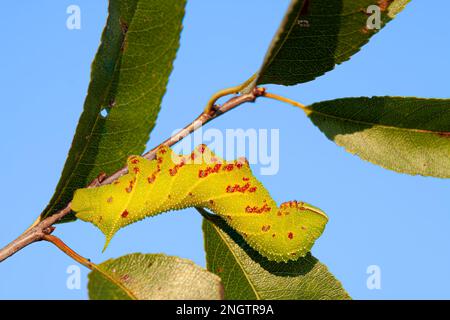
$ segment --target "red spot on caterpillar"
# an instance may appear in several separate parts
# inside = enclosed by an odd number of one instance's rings
[[[132,192],[135,180],[131,180],[129,183],[129,185],[126,189],[125,187],[125,191],[128,193],[131,193]]]
[[[192,192],[189,192],[188,195],[192,197],[193,196],[194,196]]]
[[[289,232],[288,234],[288,238],[291,239],[293,239],[294,235],[292,232]]]
[[[205,152],[206,146],[205,144],[202,144],[198,146],[197,150],[201,153],[203,154]]]
[[[244,181],[248,181],[251,179],[247,177],[243,177],[242,180]]]
[[[203,170],[199,170],[198,175],[199,178],[203,178],[207,176],[208,174],[207,172]]]
[[[167,150],[165,146],[161,146],[159,149],[159,151],[161,154],[165,154],[167,151]]]
[[[245,185],[238,188],[237,190],[240,192],[245,193],[250,187],[250,185],[251,184],[247,183]]]
[[[219,172],[222,165],[222,164],[218,163],[220,164],[215,164],[213,167],[209,166],[207,167],[203,170],[199,170],[199,178],[203,178],[209,175],[210,174],[214,173],[218,173]]]
[[[273,239],[276,235],[277,234],[272,234]]]
[[[135,174],[139,173],[140,171],[141,170],[137,167],[134,167],[133,170]]]
[[[255,187],[250,188],[250,184],[248,183],[244,184],[246,185],[241,186],[237,184],[233,185],[235,186],[228,185],[226,189],[226,192],[229,193],[239,192],[244,193],[248,190],[249,192],[253,192],[256,190]]]
[[[226,164],[228,165],[224,166],[223,170],[226,171],[232,171],[234,167],[234,165],[232,164]]]
[[[121,215],[122,218],[126,218],[129,214],[130,213],[126,210],[124,210]]]
[[[136,156],[132,156],[130,159],[130,162],[133,164],[138,164],[139,162],[139,158],[138,160]]]
[[[147,180],[149,184],[152,184],[156,179],[156,178],[155,174],[152,174],[152,176],[148,177]]]
[[[271,207],[267,206],[267,204],[265,204],[261,207],[254,206],[254,207],[247,206],[245,210],[247,213],[251,213],[262,214],[260,213],[271,211]]]
[[[280,205],[280,209],[291,208],[296,208],[300,210],[305,210],[304,206],[303,208],[304,202],[290,201],[288,202],[283,203]]]
[[[214,205],[214,201],[213,200],[209,200],[209,204],[212,205]]]
[[[240,169],[242,168],[243,164],[241,162],[237,162],[236,165],[237,168]]]
[[[169,173],[172,177],[173,176],[177,174],[179,169],[183,167],[185,164],[185,160],[183,159],[179,162],[181,163],[176,164],[172,169],[169,169]]]

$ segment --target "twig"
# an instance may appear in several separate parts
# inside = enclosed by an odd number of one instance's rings
[[[43,240],[44,235],[52,232],[54,230],[49,230],[50,227],[71,212],[70,203],[64,208],[53,215],[48,217],[44,219],[36,225],[28,229],[21,235],[16,239],[2,249],[0,251],[0,262],[6,259],[30,244],[38,241]]]
[[[263,96],[265,92],[264,88],[255,88],[249,93],[243,94],[232,98],[220,106],[213,105],[209,110],[202,113],[191,123],[174,135],[159,145],[159,146],[144,154],[144,157],[150,160],[154,159],[158,148],[163,145],[170,147],[199,128],[212,120],[246,102],[254,102],[257,97]],[[35,223],[16,239],[0,250],[0,262],[8,258],[17,252],[30,244],[38,241],[52,239],[48,236],[55,230],[52,226],[71,212],[70,201],[63,209],[50,216],[43,218],[39,223]],[[112,183],[129,171],[124,167],[108,177],[101,175],[88,185],[88,187],[95,187]]]

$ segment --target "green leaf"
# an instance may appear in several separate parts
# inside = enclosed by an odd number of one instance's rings
[[[292,300],[327,299],[340,300],[342,299],[351,299],[338,280],[330,273],[326,267],[310,254],[296,261],[291,261],[287,263],[278,263],[269,261],[248,246],[242,237],[228,227],[225,222],[217,217],[209,216],[208,220],[204,219],[203,227],[207,264],[207,269],[221,277],[223,282],[226,299],[237,300],[251,300],[256,299],[273,300],[277,299]]]
[[[306,111],[313,122],[328,138],[337,144],[344,147],[348,152],[353,153],[364,159],[388,169],[407,174],[450,178],[450,99],[426,99],[406,97],[361,97],[340,99],[316,103],[306,108]]]
[[[292,0],[285,16],[270,46],[256,79],[251,87],[261,84],[270,84],[293,85],[310,81],[333,69],[336,65],[348,60],[354,54],[379,30],[366,28],[368,19],[372,22],[371,14],[367,13],[369,5],[377,5],[380,9],[381,17],[381,28],[406,6],[410,0]]]
[[[219,277],[203,269],[186,259],[160,254],[145,254],[135,253],[108,260],[97,266],[98,270],[92,271],[89,275],[89,298],[93,300],[128,300],[132,299],[147,300],[223,300],[223,287]]]
[[[75,190],[88,184],[101,173],[111,174],[120,168],[129,154],[139,154],[143,152],[151,130],[153,129],[179,44],[179,38],[184,11],[185,0],[111,0],[109,4],[109,16],[102,37],[101,44],[92,65],[90,84],[84,107],[61,178],[51,201],[42,214],[42,218],[51,215],[65,206],[71,199]]]
[[[122,177],[113,184],[94,188],[81,189],[76,192],[72,204],[72,208],[80,220],[92,222],[106,235],[106,247],[114,234],[121,228],[149,216],[172,210],[177,210],[189,207],[202,207],[211,210],[224,218],[239,234],[243,235],[248,243],[262,254],[272,260],[280,261],[295,260],[307,254],[316,240],[322,233],[328,220],[327,216],[319,209],[302,202],[292,201],[278,206],[264,187],[253,175],[247,161],[243,159],[227,162],[213,154],[205,145],[200,145],[189,155],[184,156],[175,154],[169,147],[159,147],[155,159],[151,161],[137,156],[130,157],[128,161],[128,174]]]

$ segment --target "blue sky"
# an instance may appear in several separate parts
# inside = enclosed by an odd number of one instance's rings
[[[331,218],[326,230],[313,249],[313,254],[328,266],[355,299],[450,298],[450,209],[450,182],[440,179],[408,176],[385,170],[349,154],[329,141],[299,110],[277,102],[262,99],[255,104],[249,104],[228,114],[206,127],[223,130],[230,128],[280,129],[280,170],[276,176],[258,176],[278,202],[294,199],[307,201],[322,208]],[[96,51],[106,16],[107,0],[41,1],[11,1],[0,4],[1,12],[9,12],[0,19],[0,35],[3,43],[0,55],[0,80],[1,96],[0,141],[2,177],[0,188],[1,218],[0,245],[4,245],[22,232],[37,216],[51,197],[63,166],[82,107],[89,80],[90,64]],[[288,4],[287,0],[243,1],[193,0],[188,3],[180,47],[159,118],[148,147],[155,146],[178,128],[190,122],[201,110],[211,94],[219,89],[240,83],[256,70]],[[445,0],[422,1],[413,0],[406,10],[377,35],[352,59],[313,82],[292,87],[268,86],[270,90],[306,104],[318,101],[342,97],[382,95],[449,98],[450,32],[447,26],[450,3]],[[97,262],[132,252],[159,253],[182,256],[205,266],[200,216],[192,209],[166,214],[137,223],[119,232],[105,253],[101,254],[104,238],[96,228],[82,221],[58,226],[55,233],[79,253]],[[84,268],[80,291],[66,288],[67,268],[75,262],[48,244],[37,242],[0,265],[0,298],[86,299],[87,272]],[[81,7],[81,30],[66,29],[66,9],[71,3]],[[368,290],[366,270],[372,264],[381,268],[381,290]]]

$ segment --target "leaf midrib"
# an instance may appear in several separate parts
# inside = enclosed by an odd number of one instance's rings
[[[420,129],[408,128],[398,127],[387,125],[366,121],[351,119],[337,116],[314,110],[307,106],[305,111],[310,118],[312,114],[322,115],[320,116],[332,118],[342,121],[351,122],[365,125],[373,127],[379,127],[392,130],[411,131],[417,133],[435,134],[437,135],[441,134],[446,135],[450,135],[450,131],[436,131],[424,129]]]
[[[227,240],[221,233],[221,232],[215,224],[208,221],[208,223],[212,226],[223,242],[227,247],[232,255],[234,259],[240,268],[255,295],[257,300],[262,300],[262,299],[259,294],[250,278],[248,276],[243,265],[242,265],[234,252],[233,248],[229,245]]]

